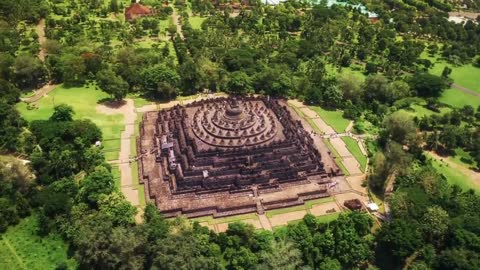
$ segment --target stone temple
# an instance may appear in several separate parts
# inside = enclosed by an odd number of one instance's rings
[[[307,200],[329,196],[327,187],[331,177],[339,174],[338,168],[326,168],[310,134],[303,128],[295,113],[291,111],[284,100],[254,97],[231,97],[204,100],[193,102],[185,106],[177,106],[159,111],[144,113],[140,128],[140,135],[136,142],[139,155],[139,182],[145,186],[146,198],[154,202],[161,212],[167,217],[183,215],[194,217],[210,215],[219,217],[254,212],[262,213],[266,210],[303,204]]]

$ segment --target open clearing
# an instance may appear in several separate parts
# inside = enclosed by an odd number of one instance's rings
[[[432,158],[432,164],[435,169],[446,177],[448,181],[451,185],[457,185],[464,190],[472,189],[476,191],[477,193],[480,192],[480,179],[473,179],[462,171],[457,169],[450,166],[453,162],[449,163]]]
[[[450,88],[444,91],[439,99],[440,102],[447,104],[454,107],[460,108],[466,106],[464,105],[469,105],[473,107],[474,108],[478,108],[479,105],[480,107],[480,97],[471,95],[463,92],[459,90]]]
[[[109,98],[108,95],[100,90],[95,90],[95,86],[89,86],[66,88],[61,85],[34,104],[38,105],[38,109],[33,109],[29,110],[26,103],[18,103],[17,108],[21,114],[27,121],[40,120],[47,120],[52,114],[55,105],[66,104],[72,106],[75,112],[74,119],[89,119],[97,125],[101,130],[103,134],[103,144],[105,153],[107,160],[118,159],[120,144],[120,136],[121,132],[124,128],[123,121],[123,115],[119,114],[108,115],[97,112],[96,106],[99,101]]]

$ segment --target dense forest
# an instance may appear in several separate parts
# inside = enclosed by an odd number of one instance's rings
[[[2,155],[20,157],[31,162],[26,165],[15,159],[0,160],[0,235],[29,215],[38,216],[38,236],[59,235],[70,248],[70,254],[81,269],[480,269],[480,198],[474,190],[465,190],[448,182],[427,157],[426,151],[450,154],[459,148],[469,154],[478,170],[480,165],[480,108],[469,105],[454,108],[438,99],[453,83],[451,75],[459,65],[480,65],[480,20],[457,24],[447,20],[448,13],[456,6],[448,1],[348,1],[354,4],[361,2],[380,17],[374,22],[359,10],[347,5],[326,6],[326,1],[315,2],[290,0],[272,7],[253,0],[234,17],[228,5],[223,11],[207,0],[176,1],[167,6],[156,0],[141,1],[159,11],[155,15],[128,22],[117,20],[131,1],[111,0],[3,0],[0,9],[0,151]],[[332,110],[341,109],[344,117],[355,121],[355,133],[372,135],[368,186],[374,193],[383,194],[388,178],[396,180],[393,194],[387,199],[390,207],[389,219],[380,225],[368,214],[355,211],[343,213],[334,221],[323,223],[310,214],[298,222],[270,231],[259,231],[243,223],[232,223],[226,232],[218,233],[182,218],[165,220],[154,205],[146,204],[141,224],[134,222],[137,211],[126,199],[115,183],[111,167],[100,148],[94,145],[103,136],[100,128],[90,120],[76,118],[74,109],[67,104],[58,104],[47,120],[26,121],[15,107],[22,95],[50,83],[72,87],[93,84],[118,102],[132,93],[148,100],[163,100],[202,92],[206,89],[234,94],[258,94],[294,98]],[[447,114],[416,117],[401,110],[420,101],[433,113],[448,108]],[[137,47],[133,43],[161,35],[164,46]],[[433,57],[439,57],[449,65],[437,76],[430,72],[434,66]],[[159,24],[171,16],[172,12],[178,12],[181,34],[173,22],[160,30]],[[40,20],[44,20],[46,42],[41,46],[35,27]],[[194,15],[206,16],[200,27],[192,27],[189,19]],[[365,75],[365,81],[343,74],[344,69]],[[464,1],[470,9],[479,9],[479,1]],[[56,269],[67,269],[66,262],[58,262]],[[44,60],[37,56],[40,52],[46,55]]]

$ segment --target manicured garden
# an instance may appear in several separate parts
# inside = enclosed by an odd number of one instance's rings
[[[342,137],[341,139],[345,142],[347,149],[351,152],[355,159],[359,162],[361,171],[365,173],[365,169],[367,162],[367,157],[362,153],[357,141],[354,139],[350,137]]]
[[[339,110],[326,110],[318,106],[310,106],[310,108],[316,112],[320,117],[338,133],[346,132],[345,131],[345,130],[349,124],[350,120],[343,118],[343,112]]]
[[[11,269],[54,269],[58,266],[63,263],[70,269],[75,269],[76,265],[75,261],[67,257],[68,246],[62,241],[58,235],[49,235],[45,237],[38,236],[36,232],[37,228],[37,220],[34,215],[24,219],[17,225],[9,228],[5,233],[0,236],[0,269],[10,270]]]

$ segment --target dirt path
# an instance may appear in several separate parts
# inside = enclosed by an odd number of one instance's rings
[[[480,16],[480,13],[468,12],[461,11],[458,11],[454,12],[448,12],[449,16],[462,17],[468,18],[469,19],[476,20],[477,17]]]
[[[451,87],[455,89],[459,90],[463,92],[471,95],[480,97],[480,93],[478,93],[478,92],[462,86],[454,83],[452,83]]]
[[[47,95],[58,86],[60,85],[58,84],[54,84],[51,82],[49,82],[41,88],[34,91],[34,95],[30,97],[26,98],[21,98],[21,100],[27,103],[31,103],[35,102],[39,100],[43,97]]]
[[[124,114],[124,123],[125,127],[120,136],[121,142],[118,166],[121,176],[120,187],[122,192],[130,203],[138,208],[140,208],[139,196],[137,188],[133,183],[132,173],[132,169],[130,161],[130,156],[131,152],[130,146],[131,140],[134,135],[135,121],[137,117],[137,113],[135,111],[134,103],[132,99],[126,99],[124,104],[118,108],[114,108],[103,105],[98,105],[96,109],[98,112],[106,114]],[[136,220],[139,221],[141,216],[137,215]]]
[[[37,25],[36,29],[38,36],[40,46],[40,50],[38,54],[39,59],[43,62],[45,59],[46,51],[44,47],[46,39],[45,34],[45,20],[43,19],[41,19]]]
[[[176,26],[177,28],[177,32],[182,40],[184,40],[184,36],[182,31],[182,27],[179,20],[179,15],[177,13],[176,8],[173,8],[172,18],[173,22]]]
[[[469,180],[477,186],[480,186],[480,172],[475,171],[467,168],[448,159],[448,157],[444,157],[440,156],[434,152],[430,151],[427,151],[428,155],[434,158],[443,163],[446,163],[449,167],[453,168],[469,178]]]

